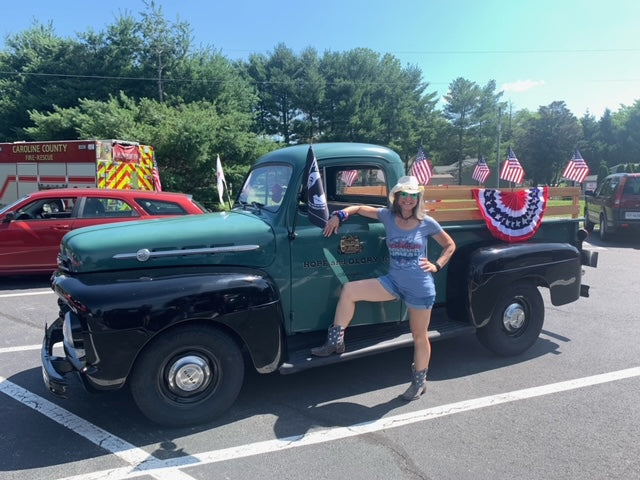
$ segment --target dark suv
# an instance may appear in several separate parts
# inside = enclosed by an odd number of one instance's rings
[[[635,230],[640,232],[640,173],[618,173],[607,176],[595,192],[591,191],[585,191],[585,208],[584,213],[586,230],[591,232],[597,223],[599,226],[601,239],[605,240],[615,233]]]

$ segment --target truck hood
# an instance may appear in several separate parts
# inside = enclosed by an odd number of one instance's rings
[[[60,268],[69,272],[84,273],[101,271],[180,266],[224,265],[265,267],[274,261],[275,254],[275,236],[270,225],[255,215],[239,212],[223,212],[162,219],[115,223],[82,228],[68,232],[62,240],[58,263]]]

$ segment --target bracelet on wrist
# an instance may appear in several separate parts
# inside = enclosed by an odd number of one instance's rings
[[[434,265],[436,268],[436,272],[439,272],[442,268],[442,267],[437,260],[436,262],[435,260]]]
[[[336,216],[339,220],[341,222],[342,222],[346,221],[349,215],[347,214],[349,213],[344,210],[337,210],[332,213],[332,216]]]

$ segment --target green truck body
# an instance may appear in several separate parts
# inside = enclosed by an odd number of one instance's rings
[[[153,421],[174,427],[205,422],[229,409],[238,394],[248,365],[263,373],[289,373],[411,345],[406,308],[401,301],[359,304],[347,338],[347,353],[324,358],[311,358],[309,348],[321,343],[332,320],[342,283],[385,274],[389,258],[382,224],[356,215],[340,226],[339,234],[324,238],[321,228],[311,224],[303,197],[308,144],[271,151],[253,165],[231,211],[147,222],[133,222],[80,229],[66,235],[61,245],[59,268],[51,280],[60,306],[58,317],[46,330],[42,353],[44,381],[54,394],[68,395],[67,373],[77,372],[87,388],[96,391],[130,386],[139,409]],[[581,248],[584,237],[577,218],[547,219],[529,241],[510,245],[495,239],[482,220],[440,221],[458,247],[449,264],[435,276],[437,294],[430,334],[432,340],[475,331],[483,344],[499,355],[520,354],[537,340],[545,315],[539,288],[548,287],[553,305],[563,305],[589,293],[582,281],[582,265],[596,266],[596,255]],[[368,144],[337,143],[313,145],[331,211],[354,203],[387,206],[387,193],[405,171],[400,157],[390,149]],[[65,357],[53,356],[53,344],[64,342]],[[428,258],[437,258],[440,246],[430,241]],[[354,173],[355,181],[347,180],[346,172]]]

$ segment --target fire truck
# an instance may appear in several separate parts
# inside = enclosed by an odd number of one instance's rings
[[[0,143],[0,206],[9,204],[27,194],[38,190],[54,188],[76,188],[90,187],[124,189],[161,190],[160,181],[154,155],[153,147],[129,141],[113,140],[71,140],[61,141]]]

